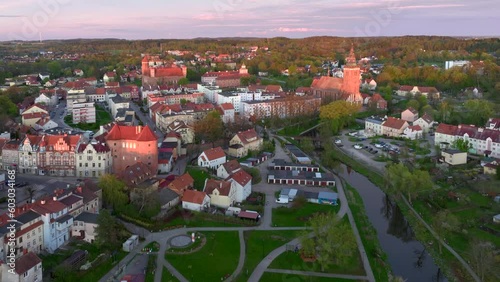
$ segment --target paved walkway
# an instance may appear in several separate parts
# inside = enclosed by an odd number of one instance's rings
[[[240,251],[239,261],[236,269],[231,275],[228,279],[224,280],[228,282],[229,282],[236,278],[241,272],[243,268],[245,260],[246,252],[246,246],[244,238],[244,233],[241,229],[239,232],[238,230],[239,235]]]
[[[358,280],[367,280],[369,279],[365,276],[352,275],[340,274],[322,273],[320,272],[300,271],[291,270],[277,269],[267,269],[266,272],[275,273],[292,274],[296,275],[309,276],[321,277],[332,278],[347,279]]]

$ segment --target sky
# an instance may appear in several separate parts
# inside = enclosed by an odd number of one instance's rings
[[[21,40],[88,38],[153,39],[181,39],[203,37],[259,37],[268,38],[280,36],[292,38],[301,38],[313,36],[335,36],[350,37],[373,36],[428,35],[459,36],[500,36],[500,0],[494,0],[181,0],[24,0],[20,1],[0,0],[0,41]]]

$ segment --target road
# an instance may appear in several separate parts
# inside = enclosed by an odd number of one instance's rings
[[[164,137],[163,133],[159,130],[157,130],[156,126],[151,119],[150,119],[148,114],[144,114],[141,110],[139,106],[133,102],[130,102],[130,108],[133,109],[140,120],[143,124],[143,125],[147,125],[154,131],[158,138],[162,140]]]

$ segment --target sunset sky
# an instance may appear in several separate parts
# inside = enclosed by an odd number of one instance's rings
[[[407,35],[488,36],[499,36],[500,17],[498,13],[500,6],[500,0],[315,0],[140,0],[30,0],[16,1],[0,0],[0,40],[38,40],[40,33],[43,39],[96,38],[142,39],[214,37],[274,37],[279,36],[298,38],[321,35],[338,36],[384,36]]]

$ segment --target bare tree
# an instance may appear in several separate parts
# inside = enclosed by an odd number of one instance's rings
[[[28,186],[25,188],[25,192],[29,198],[29,202],[32,202],[36,192],[38,191],[32,186]]]
[[[500,273],[496,267],[495,254],[494,256],[495,246],[490,242],[482,241],[475,239],[470,246],[469,255],[470,253],[471,263],[472,265],[481,279],[481,281],[485,281],[485,276],[488,275],[488,276],[500,278],[498,277]]]

